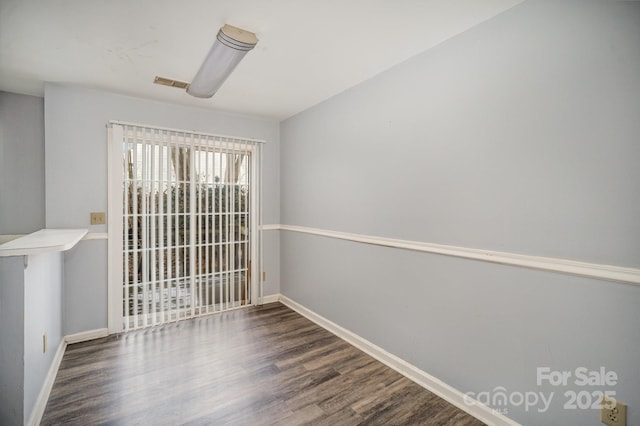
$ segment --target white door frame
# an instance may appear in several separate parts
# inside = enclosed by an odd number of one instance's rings
[[[123,304],[122,287],[123,265],[123,224],[122,220],[123,202],[122,198],[123,172],[123,156],[122,145],[125,140],[124,125],[128,125],[190,133],[194,132],[175,129],[168,129],[131,123],[111,121],[108,126],[107,168],[108,172],[108,207],[107,211],[108,235],[107,274],[108,278],[108,298],[107,302],[108,320],[108,331],[110,335],[124,331],[122,308]],[[250,224],[251,270],[251,305],[257,305],[262,304],[262,285],[261,272],[262,268],[261,171],[261,149],[250,149],[252,171],[250,184],[252,189],[250,200],[252,211],[250,215]],[[263,143],[264,141],[241,138],[248,142]],[[202,134],[203,135],[221,137],[227,136]]]

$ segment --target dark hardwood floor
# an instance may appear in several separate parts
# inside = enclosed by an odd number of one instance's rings
[[[41,424],[112,425],[227,425],[297,425],[301,424],[330,425],[378,424],[383,425],[482,425],[482,423],[279,303],[272,303],[109,337],[68,346],[55,381]]]

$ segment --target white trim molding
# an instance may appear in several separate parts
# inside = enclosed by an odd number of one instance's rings
[[[123,331],[122,293],[123,261],[122,263],[123,227],[122,221],[115,218],[122,217],[123,207],[122,196],[118,196],[117,192],[122,186],[123,163],[122,158],[122,142],[124,138],[124,131],[122,126],[115,126],[111,124],[107,130],[107,169],[108,173],[107,190],[107,309],[107,326],[110,333],[117,333]]]
[[[39,425],[41,421],[62,360],[67,346],[69,344],[77,343],[108,336],[108,328],[91,330],[70,335],[63,336],[48,371],[31,413],[27,422],[27,426],[35,426]]]
[[[48,371],[33,408],[32,409],[28,420],[26,424],[29,426],[36,426],[40,424],[58,371],[66,349],[67,344],[65,338],[61,339],[61,340]]]
[[[82,240],[84,241],[91,240],[108,240],[108,233],[104,232],[105,233],[92,232],[88,232]]]
[[[262,304],[265,304],[277,302],[281,300],[280,295],[281,294],[272,294],[270,295],[266,295],[262,297]]]
[[[69,335],[65,335],[64,339],[67,344],[72,344],[87,341],[104,337],[108,336],[109,332],[107,328],[102,328],[100,329],[90,330]]]
[[[493,263],[547,271],[636,285],[640,285],[640,269],[583,262],[564,259],[535,256],[470,248],[443,245],[424,242],[405,240],[319,229],[299,226],[275,224],[276,225],[263,225],[261,230],[281,230],[308,234],[350,241],[368,244],[463,258]]]
[[[281,294],[275,296],[282,303],[318,325],[411,380],[421,386],[488,425],[507,426],[520,426],[518,423],[463,393],[424,371],[356,334],[338,325],[285,296]]]

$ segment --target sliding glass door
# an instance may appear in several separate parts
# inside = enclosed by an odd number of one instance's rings
[[[125,330],[165,323],[244,306],[251,303],[255,288],[252,273],[257,251],[257,160],[259,144],[247,140],[119,124],[118,132],[122,135],[121,151],[122,165],[120,178],[122,255],[121,260],[122,325]]]

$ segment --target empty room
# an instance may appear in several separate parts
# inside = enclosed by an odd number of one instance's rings
[[[640,426],[640,2],[611,0],[373,0],[369,1],[149,0],[1,0],[0,5],[0,425],[449,425]]]

